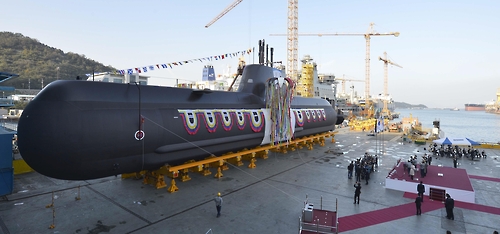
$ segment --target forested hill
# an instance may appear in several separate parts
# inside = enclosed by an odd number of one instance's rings
[[[46,45],[35,39],[24,36],[20,33],[0,32],[0,71],[18,74],[19,77],[3,82],[1,86],[12,86],[18,89],[41,89],[42,85],[42,78],[44,86],[57,79],[67,80],[76,79],[76,75],[86,79],[85,75],[93,72],[110,71],[116,70],[115,68],[107,66],[85,57],[85,56],[70,52],[65,53],[61,50]]]
[[[424,109],[429,108],[426,105],[420,104],[417,105],[405,103],[406,102],[394,102],[396,110],[397,109]]]

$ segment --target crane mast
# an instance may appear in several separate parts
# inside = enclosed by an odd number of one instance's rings
[[[403,67],[395,63],[388,59],[387,58],[387,54],[388,53],[384,52],[384,58],[383,58],[379,56],[379,60],[383,61],[384,63],[384,101],[383,99],[384,105],[381,114],[387,116],[391,115],[390,114],[388,108],[388,98],[389,100],[388,93],[388,64],[390,64],[401,68]]]
[[[298,0],[288,0],[288,10],[287,45],[287,62],[286,71],[288,76],[297,83],[298,77],[298,19]]]

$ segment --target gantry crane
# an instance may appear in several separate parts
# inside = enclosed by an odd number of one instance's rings
[[[403,67],[395,63],[388,59],[387,58],[387,54],[388,53],[384,52],[384,58],[383,58],[379,56],[379,60],[380,60],[384,62],[384,101],[383,99],[384,105],[380,115],[390,117],[391,119],[390,112],[388,109],[388,98],[389,100],[388,93],[388,64],[390,64],[401,68]]]
[[[371,36],[388,36],[392,35],[397,37],[401,34],[398,32],[378,33],[373,31],[374,23],[370,23],[370,27],[366,33],[301,33],[297,35],[300,36],[355,36],[364,36],[366,41],[366,55],[365,62],[366,60],[365,71],[365,98],[368,103],[370,96],[370,40]],[[270,36],[283,36],[286,34],[270,34]]]

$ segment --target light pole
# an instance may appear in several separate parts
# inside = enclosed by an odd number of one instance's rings
[[[56,70],[57,74],[57,78],[56,78],[58,81],[59,77],[59,73],[60,67],[57,67]]]

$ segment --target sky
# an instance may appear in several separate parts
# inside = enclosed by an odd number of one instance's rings
[[[142,74],[150,76],[150,85],[172,85],[176,82],[201,81],[203,65],[213,65],[217,74],[237,72],[238,56],[204,62],[198,59],[233,53],[258,47],[258,41],[262,39],[275,50],[274,61],[283,61],[286,65],[287,55],[287,36],[270,36],[270,34],[287,34],[288,0],[244,0],[207,29],[205,26],[235,0],[190,1],[154,0],[141,1],[123,0],[87,0],[83,1],[53,0],[38,1],[32,0],[0,0],[2,6],[10,6],[0,14],[0,31],[19,33],[52,47],[68,52],[84,55],[88,58],[119,69],[125,69],[190,60],[194,62],[165,69],[158,69]],[[425,0],[417,1],[383,0],[378,1],[362,0],[339,1],[335,0],[298,0],[298,33],[367,33],[370,23],[375,23],[374,31],[379,33],[400,32],[399,37],[389,36],[370,37],[370,95],[375,96],[384,92],[384,63],[378,59],[386,52],[390,60],[402,67],[388,66],[388,91],[395,101],[413,104],[423,104],[432,108],[464,108],[465,103],[486,103],[495,99],[497,90],[500,86],[500,13],[500,1],[492,0],[465,1],[461,0]],[[333,74],[338,78],[365,80],[366,46],[364,36],[299,36],[298,45],[299,60],[305,55],[310,55],[318,65],[318,73]],[[346,86],[354,86],[355,92],[364,96],[365,82],[348,82]],[[258,62],[256,54],[251,53],[245,56],[247,64]]]

